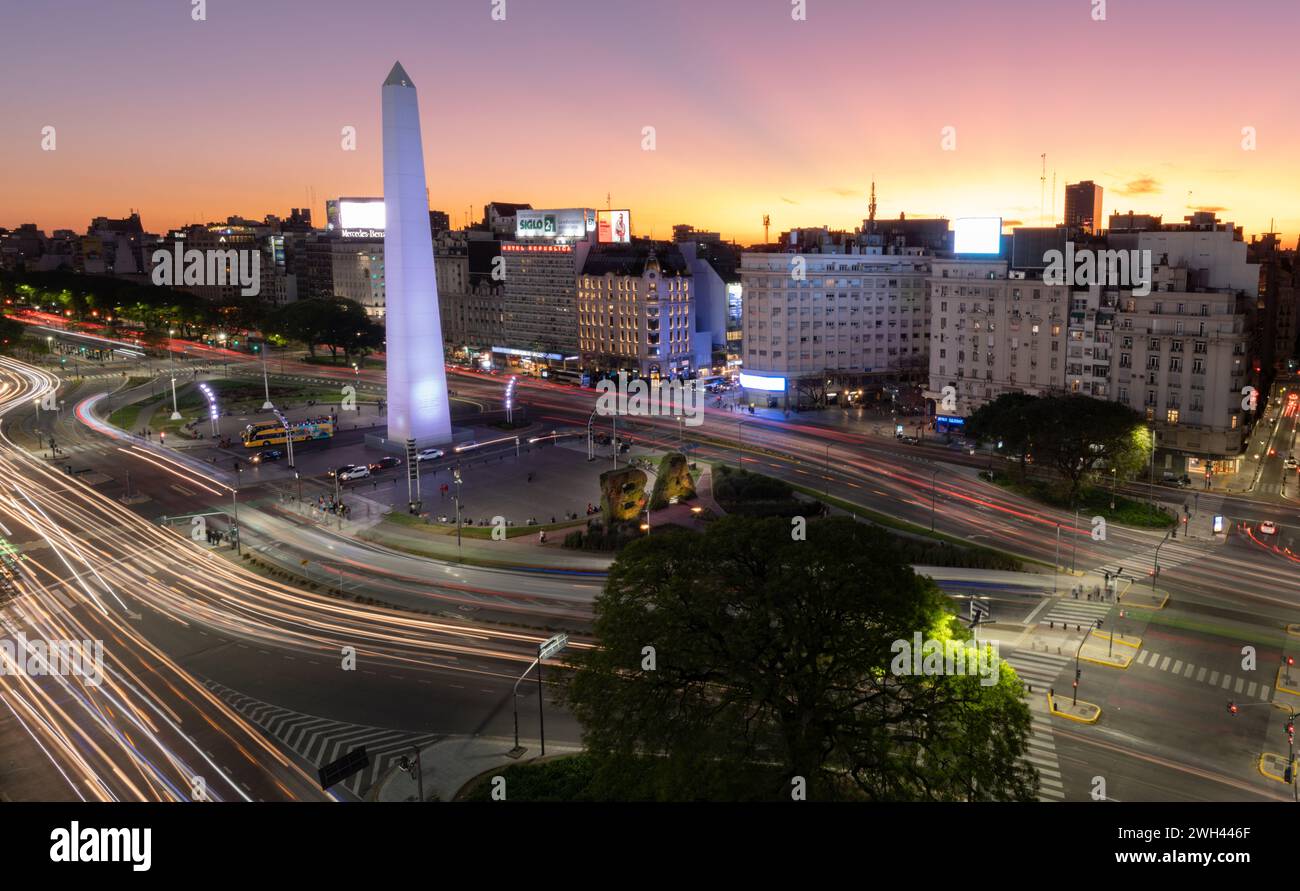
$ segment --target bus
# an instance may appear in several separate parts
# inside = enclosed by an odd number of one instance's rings
[[[247,425],[241,436],[244,446],[248,448],[259,448],[270,445],[281,445],[286,443],[286,432],[284,426],[277,420]],[[334,434],[334,423],[330,417],[308,419],[290,424],[293,443],[317,440],[330,439]]]

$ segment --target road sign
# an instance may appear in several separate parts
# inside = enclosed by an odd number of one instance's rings
[[[1215,515],[1213,519],[1213,532],[1217,534],[1224,532],[1224,516],[1220,515]]]
[[[363,746],[352,750],[338,759],[320,768],[318,772],[321,788],[326,791],[332,786],[348,778],[369,766],[370,762],[365,746]]]
[[[990,607],[986,604],[972,597],[969,603],[969,615],[971,623],[977,623],[986,620],[991,613]]]
[[[545,660],[566,647],[568,639],[566,633],[561,633],[556,635],[539,645],[539,659]]]

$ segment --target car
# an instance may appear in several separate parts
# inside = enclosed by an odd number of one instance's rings
[[[340,471],[338,478],[342,481],[348,481],[370,477],[371,473],[369,466],[363,465],[359,465],[346,470]]]
[[[1290,455],[1284,461],[1286,469],[1296,469],[1300,467],[1300,463],[1294,455]]]
[[[346,464],[329,470],[327,474],[330,478],[339,477],[343,474],[351,470],[355,469],[357,465],[350,464]]]
[[[267,463],[280,460],[284,457],[284,452],[279,449],[264,449],[254,455],[251,459],[251,463],[256,464]]]
[[[419,451],[416,456],[418,462],[441,459],[445,456],[444,450],[433,448],[426,448]]]
[[[375,462],[370,463],[368,466],[371,472],[376,472],[396,467],[401,465],[401,459],[393,456],[386,456]]]
[[[477,440],[471,440],[460,444],[456,447],[456,451],[462,451],[471,449],[477,447],[479,444]]]
[[[1263,535],[1275,535],[1277,532],[1276,524],[1272,521],[1262,521],[1259,526],[1259,532]]]

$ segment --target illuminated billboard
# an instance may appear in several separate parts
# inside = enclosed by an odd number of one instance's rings
[[[953,224],[954,240],[954,254],[964,254],[998,255],[1001,251],[1001,237],[1002,221],[1001,217],[969,217],[955,219]]]
[[[589,209],[573,209],[545,210],[519,210],[516,214],[516,238],[585,238],[590,230],[595,229],[595,212]]]
[[[741,372],[740,379],[741,386],[747,389],[751,389],[772,392],[783,392],[786,388],[786,378],[778,376],[772,376],[752,374]]]
[[[616,243],[625,244],[630,242],[630,210],[601,210],[596,213],[597,241],[602,244]]]
[[[337,226],[344,238],[383,238],[386,226],[386,206],[383,198],[340,198],[337,202]]]

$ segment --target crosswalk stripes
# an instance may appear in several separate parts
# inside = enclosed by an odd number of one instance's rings
[[[316,767],[332,762],[354,748],[365,746],[370,759],[369,767],[340,784],[358,798],[363,797],[372,785],[387,772],[398,758],[409,753],[412,746],[426,747],[442,737],[437,734],[418,734],[407,731],[337,721],[284,708],[251,697],[213,681],[204,681],[205,685],[241,715],[283,746]]]
[[[1235,695],[1243,694],[1249,698],[1267,702],[1272,690],[1271,685],[1224,673],[1181,660],[1175,660],[1170,656],[1161,654],[1144,647],[1138,653],[1134,660],[1135,664],[1176,675],[1226,691],[1230,691]]]
[[[1112,603],[1066,597],[1056,602],[1046,614],[1039,618],[1039,624],[1065,623],[1087,627],[1094,625],[1097,619],[1104,619],[1114,607]]]
[[[1005,658],[1026,686],[1026,698],[1031,712],[1031,730],[1025,759],[1037,769],[1040,782],[1039,801],[1063,800],[1065,796],[1058,759],[1056,753],[1053,733],[1044,698],[1047,689],[1052,686],[1065,665],[1071,661],[1069,656],[1020,650]]]

